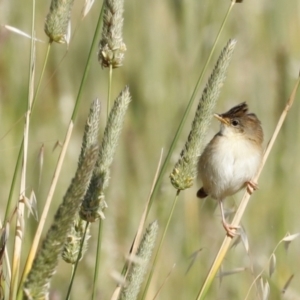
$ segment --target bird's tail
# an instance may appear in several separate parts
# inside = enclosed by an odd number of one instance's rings
[[[203,187],[199,189],[197,193],[197,197],[200,198],[204,198],[208,196],[208,195],[205,191]]]

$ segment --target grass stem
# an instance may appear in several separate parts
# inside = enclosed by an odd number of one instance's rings
[[[154,260],[152,264],[150,274],[149,274],[145,288],[143,292],[142,300],[145,300],[153,275],[155,269],[157,264],[160,253],[162,249],[162,246],[164,242],[166,234],[168,229],[174,212],[178,199],[180,192],[180,190],[177,190],[173,203],[172,207],[170,211],[168,219],[161,239],[157,250],[155,256]]]

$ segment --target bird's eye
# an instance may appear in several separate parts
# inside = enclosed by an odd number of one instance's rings
[[[239,125],[239,121],[237,120],[232,120],[231,124],[234,126],[235,126]]]

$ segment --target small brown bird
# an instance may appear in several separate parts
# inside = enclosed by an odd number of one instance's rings
[[[198,170],[199,176],[203,184],[202,188],[198,190],[197,197],[204,198],[209,195],[218,201],[220,206],[222,218],[222,222],[228,236],[233,237],[237,228],[228,224],[225,219],[223,205],[223,201],[226,197],[234,194],[246,186],[250,194],[257,188],[257,184],[251,180],[256,174],[262,159],[263,151],[263,131],[259,120],[254,113],[248,113],[248,105],[244,102],[229,110],[227,113],[213,115],[221,122],[220,130],[206,146],[198,162]]]

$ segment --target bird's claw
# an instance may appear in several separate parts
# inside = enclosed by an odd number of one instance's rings
[[[247,188],[247,192],[251,195],[254,191],[258,189],[258,184],[256,182],[252,181],[247,181],[246,183],[247,187],[245,188]]]
[[[232,238],[240,234],[236,231],[240,228],[240,226],[236,226],[228,224],[226,221],[222,221],[223,226],[227,234],[227,236],[228,236]]]

